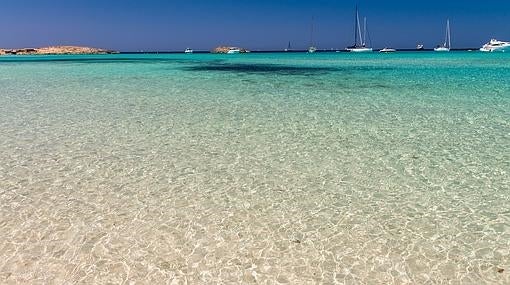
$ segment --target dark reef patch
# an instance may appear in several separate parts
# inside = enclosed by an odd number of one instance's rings
[[[0,63],[12,64],[35,63],[87,64],[102,64],[106,63],[113,64],[120,64],[125,63],[134,64],[138,63],[143,64],[157,64],[160,69],[180,70],[194,72],[218,72],[244,74],[268,74],[281,75],[312,76],[323,75],[331,73],[337,73],[341,75],[356,75],[360,73],[367,73],[381,71],[389,71],[395,68],[375,66],[315,66],[291,65],[268,63],[230,63],[223,59],[206,60],[194,59],[184,59],[160,58],[156,57],[142,58],[123,56],[116,57],[98,56],[85,57],[77,56],[60,56],[50,57],[28,56],[26,58],[18,57],[14,58],[10,57],[0,58]]]
[[[183,68],[187,71],[195,71],[200,72],[209,71],[239,73],[258,73],[262,74],[266,73],[270,73],[282,75],[307,75],[324,74],[330,72],[336,71],[336,68],[313,67],[304,67],[284,65],[270,64],[237,64],[215,63],[209,63],[192,66]]]
[[[202,62],[202,64],[184,67],[184,71],[211,72],[223,72],[253,74],[264,74],[268,73],[280,75],[300,75],[305,76],[318,75],[322,75],[333,72],[346,74],[364,72],[369,72],[385,70],[386,72],[392,68],[382,67],[357,66],[329,67],[300,66],[273,64],[248,64],[240,63],[232,64],[221,62],[208,62],[206,63]]]

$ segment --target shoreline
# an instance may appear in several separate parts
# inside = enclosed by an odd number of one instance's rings
[[[122,54],[181,54],[185,52],[181,51],[119,51],[95,48],[88,47],[66,46],[54,46],[56,47],[33,48],[9,49],[4,49],[0,48],[0,56],[19,55],[35,56],[40,55],[99,55]],[[279,50],[250,50],[251,53],[305,53],[308,51],[298,49],[289,51]],[[349,53],[348,51],[340,49],[319,49],[316,53]],[[397,49],[397,52],[433,52],[433,49],[415,50],[417,49]],[[478,48],[461,48],[457,49],[452,49],[451,52],[475,52],[479,50]],[[194,54],[225,54],[207,50],[196,50]],[[375,49],[373,53],[378,53],[378,49]]]
[[[185,52],[181,51],[125,51],[123,52],[119,52],[119,54],[181,54]],[[281,50],[250,50],[250,53],[307,53],[309,50],[291,50],[287,51]],[[316,53],[350,53],[349,51],[343,50],[338,50],[324,49],[322,50],[317,50]],[[435,50],[431,49],[417,50],[415,49],[397,49],[397,52],[432,52]],[[452,49],[451,52],[460,52],[465,51],[463,52],[474,51],[479,51],[479,48],[471,48],[473,49],[465,48],[460,49]],[[194,54],[220,54],[222,53],[217,53],[205,50],[201,51],[193,51]],[[374,49],[373,53],[378,53],[378,49]]]

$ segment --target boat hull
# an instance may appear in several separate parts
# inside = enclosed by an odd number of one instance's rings
[[[434,51],[439,52],[450,52],[450,48],[442,47],[438,47],[440,48],[435,48]]]
[[[364,53],[373,52],[373,49],[371,48],[348,48],[347,51],[357,53]]]
[[[495,47],[485,46],[480,49],[480,51],[485,52],[510,52],[510,44],[507,46]]]

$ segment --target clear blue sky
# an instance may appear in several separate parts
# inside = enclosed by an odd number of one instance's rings
[[[453,47],[478,47],[493,37],[510,40],[510,0],[481,1],[473,0],[456,1],[438,0],[388,0],[369,1],[365,0],[251,0],[103,0],[5,0],[0,5],[0,47],[32,47],[61,44],[87,45],[125,51],[148,50],[181,50],[187,47],[208,50],[220,44],[236,45],[253,49],[284,49],[290,40],[295,48],[305,48],[309,45],[311,17],[316,17],[316,45],[321,48],[343,48],[353,42],[353,16],[356,3],[360,6],[361,15],[368,17],[368,25],[374,47],[388,46],[401,48],[414,47],[419,41],[430,48],[440,43],[444,37],[445,22],[447,17],[451,18]]]

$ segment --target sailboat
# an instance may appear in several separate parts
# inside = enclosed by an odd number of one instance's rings
[[[291,51],[291,43],[289,40],[287,48],[284,50],[286,52]]]
[[[448,18],[447,23],[445,40],[443,44],[438,46],[434,49],[434,51],[439,52],[449,52],[451,48],[451,37],[450,22]]]
[[[310,41],[310,47],[308,49],[308,53],[314,53],[318,50],[317,49],[314,45],[313,36],[314,28],[314,24],[313,20],[315,20],[312,18],[311,28]]]
[[[367,20],[365,16],[364,20],[363,35],[362,32],[359,17],[359,11],[357,6],[356,5],[355,26],[355,34],[354,45],[346,48],[347,51],[354,52],[372,52],[373,50],[372,48],[366,47],[367,27]]]

